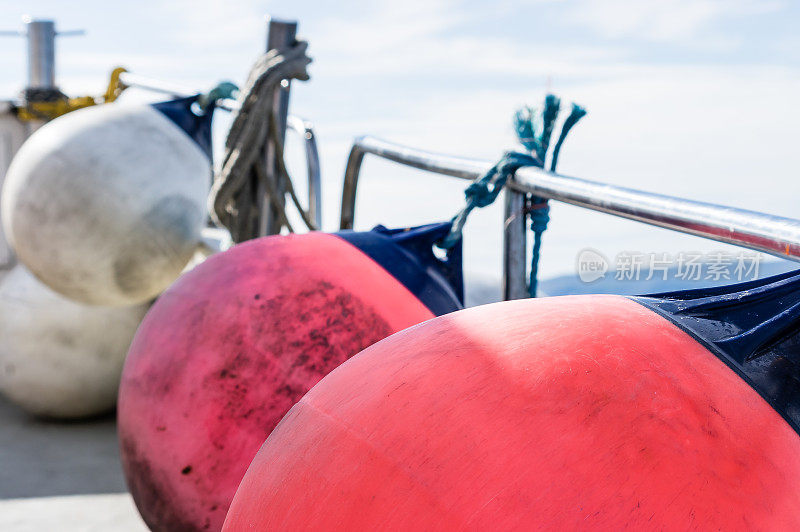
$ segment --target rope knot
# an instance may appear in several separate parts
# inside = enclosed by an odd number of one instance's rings
[[[494,202],[510,177],[520,168],[524,166],[542,166],[541,161],[536,157],[524,153],[514,152],[506,152],[500,160],[483,176],[469,185],[465,190],[466,205],[452,220],[451,232],[436,245],[441,248],[447,250],[452,248],[462,237],[463,227],[470,212],[475,208],[483,208]]]
[[[524,107],[515,114],[514,123],[519,143],[530,153],[508,152],[483,176],[468,186],[465,191],[466,205],[452,220],[450,233],[436,245],[448,251],[462,238],[463,228],[470,212],[476,207],[481,208],[493,203],[511,176],[522,167],[529,166],[544,167],[555,126],[561,107],[561,99],[550,94],[545,97],[543,108]],[[528,196],[523,214],[530,217],[534,238],[530,271],[529,292],[533,298],[536,293],[538,264],[542,235],[547,228],[550,218],[550,208],[547,198]],[[555,172],[559,152],[568,132],[587,112],[580,106],[573,104],[569,115],[564,121],[554,146],[550,153],[550,171]]]
[[[493,189],[497,189],[496,185],[490,189],[490,183],[479,182],[477,181],[470,184],[465,190],[465,195],[468,202],[480,208],[488,205],[492,203],[494,199],[493,196],[496,196]]]
[[[534,233],[541,234],[546,230],[550,219],[550,207],[547,199],[535,197],[531,198],[531,202],[526,211],[531,220],[531,228]]]

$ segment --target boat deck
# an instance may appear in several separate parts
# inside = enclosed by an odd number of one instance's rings
[[[56,422],[32,418],[5,399],[0,397],[0,524],[0,530],[13,530],[19,532],[50,530],[61,530],[67,532],[117,530],[127,532],[147,530],[140,518],[127,492],[119,460],[115,421],[112,415],[81,422]]]

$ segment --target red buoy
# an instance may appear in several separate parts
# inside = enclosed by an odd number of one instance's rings
[[[224,530],[370,530],[529,529],[800,530],[800,438],[787,421],[715,353],[672,321],[637,302],[618,296],[574,296],[500,303],[449,314],[391,336],[360,353],[325,378],[297,403],[265,442],[242,481],[225,522]]]
[[[399,330],[460,307],[455,289],[438,277],[430,243],[450,228],[445,224],[406,231],[377,230],[365,233],[312,234],[268,237],[244,243],[211,258],[188,273],[159,298],[137,332],[124,369],[119,399],[119,434],[123,464],[129,488],[146,523],[154,530],[220,529],[232,497],[251,460],[268,434],[294,403],[323,376],[357,352]],[[414,252],[412,244],[425,248],[430,257]]]

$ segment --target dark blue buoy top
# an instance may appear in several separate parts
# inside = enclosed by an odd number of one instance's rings
[[[214,107],[213,102],[200,114],[196,114],[192,108],[193,104],[198,101],[199,95],[189,97],[181,98],[164,102],[152,104],[153,107],[162,113],[186,133],[197,144],[210,160],[212,159],[212,140],[211,126]]]
[[[760,280],[720,287],[673,292],[631,298],[668,319],[693,336],[733,369],[757,391],[800,433],[800,333],[800,270]]]
[[[389,229],[380,225],[368,232],[340,231],[335,234],[356,247],[385,269],[411,292],[437,316],[449,313],[463,308],[463,282],[461,241],[449,251],[446,259],[437,258],[433,252],[433,245],[449,233],[451,226],[450,222],[399,229]]]

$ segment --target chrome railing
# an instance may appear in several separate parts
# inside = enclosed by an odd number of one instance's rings
[[[311,122],[293,115],[289,115],[287,121],[287,127],[301,136],[303,140],[305,148],[307,171],[308,193],[308,201],[307,212],[310,219],[315,222],[316,228],[321,228],[322,224],[322,191],[321,174],[319,156],[316,141],[316,136]]]
[[[507,185],[503,256],[503,293],[505,300],[526,297],[525,270],[526,266],[524,217],[515,215],[522,212],[524,194],[531,194],[660,227],[762,252],[800,262],[800,220],[653,193],[555,174],[536,168],[522,168]],[[372,154],[382,158],[419,169],[474,181],[494,164],[488,161],[445,155],[408,147],[366,136],[356,139],[351,150],[345,174],[341,210],[340,227],[345,230],[353,227],[356,195],[361,165],[366,154]]]

